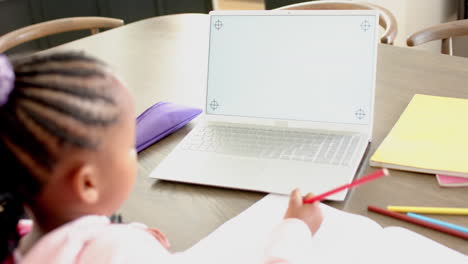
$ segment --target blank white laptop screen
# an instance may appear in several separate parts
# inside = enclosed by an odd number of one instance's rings
[[[319,15],[297,15],[293,16],[273,15],[233,15],[211,16],[208,83],[206,114],[289,120],[295,120],[368,125],[372,117],[371,108],[373,94],[375,57],[376,49],[375,45],[377,17],[373,15],[323,14]]]

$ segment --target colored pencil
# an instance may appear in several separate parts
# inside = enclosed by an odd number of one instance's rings
[[[401,212],[406,213],[408,212],[424,214],[438,214],[457,215],[468,215],[468,208],[454,208],[432,207],[422,207],[402,206],[387,206],[387,210],[397,212]]]
[[[331,190],[319,195],[313,197],[309,199],[304,199],[303,202],[306,203],[313,203],[317,201],[321,201],[325,199],[327,197],[331,195],[346,189],[354,187],[362,184],[379,178],[383,176],[389,175],[388,169],[384,168],[383,169],[367,175],[348,184],[343,185]]]
[[[467,240],[468,240],[468,234],[463,232],[458,231],[442,226],[431,223],[408,216],[404,214],[394,212],[381,208],[369,205],[367,210],[377,213],[398,219],[404,221],[424,227],[428,228],[454,236]]]
[[[409,212],[406,214],[411,217],[425,221],[450,228],[458,231],[463,232],[468,234],[468,228],[443,221],[429,217],[413,213]]]

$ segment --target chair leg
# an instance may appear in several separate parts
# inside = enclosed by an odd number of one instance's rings
[[[441,50],[442,54],[446,54],[452,56],[453,56],[452,39],[453,38],[450,38],[446,39],[442,39],[442,45]]]
[[[89,31],[91,31],[91,34],[95,34],[99,33],[99,29],[97,28],[93,28]]]

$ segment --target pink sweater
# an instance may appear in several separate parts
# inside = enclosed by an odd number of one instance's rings
[[[17,251],[14,255],[15,263],[23,264],[38,263],[58,264],[65,263],[98,263],[102,264],[111,263],[208,263],[202,256],[208,256],[211,252],[203,252],[203,254],[193,254],[189,251],[173,254],[168,251],[169,244],[162,233],[153,229],[149,229],[143,224],[111,224],[106,216],[85,216],[65,225],[51,232],[38,241],[25,256],[21,256]],[[282,263],[299,263],[299,256],[304,254],[305,247],[300,246],[307,244],[312,237],[309,229],[304,222],[296,219],[288,219],[279,224],[272,232],[268,245],[265,245],[265,254],[260,263],[277,264]],[[218,260],[217,263],[235,263],[235,260]],[[259,263],[259,260],[252,260],[252,263]]]

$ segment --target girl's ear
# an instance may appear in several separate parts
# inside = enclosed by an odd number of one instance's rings
[[[71,176],[72,184],[72,189],[75,193],[76,197],[85,203],[89,204],[93,204],[97,202],[99,198],[98,177],[95,169],[93,165],[87,164],[82,164],[78,169],[73,172]]]

